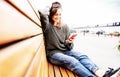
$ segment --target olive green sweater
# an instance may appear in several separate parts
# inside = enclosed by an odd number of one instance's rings
[[[41,17],[40,21],[41,21],[42,26],[44,34],[45,39],[46,51],[47,56],[51,56],[53,54],[57,52],[61,52],[62,53],[66,51],[71,50],[73,47],[73,43],[69,44],[66,43],[66,41],[68,38],[70,34],[69,28],[66,24],[62,24],[64,25],[60,28],[57,27],[50,23],[49,22],[47,17],[46,19],[46,15],[45,17],[41,12],[39,12]]]
[[[60,28],[57,27],[52,25],[50,22],[46,28],[45,33],[44,31],[45,40],[46,48],[47,56],[51,56],[53,53],[60,52],[64,52],[72,49],[73,48],[73,44],[67,44],[65,40],[67,40],[70,34],[69,29],[67,25],[64,25]]]

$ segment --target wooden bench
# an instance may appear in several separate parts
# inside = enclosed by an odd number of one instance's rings
[[[40,18],[38,13],[34,5],[35,1],[33,0],[1,0],[0,3],[0,43],[0,77],[78,77],[70,71],[64,68],[53,65],[49,63],[48,62],[46,58],[45,47],[44,45],[43,34],[41,27],[41,24],[39,20]]]
[[[62,67],[61,67],[48,63],[49,77],[79,77],[75,74],[74,74],[70,71]]]

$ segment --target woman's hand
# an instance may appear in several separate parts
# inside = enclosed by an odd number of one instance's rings
[[[66,43],[72,43],[73,41],[73,39],[68,39],[67,38]]]
[[[66,43],[72,43],[74,39],[77,35],[78,34],[72,34],[66,41]]]

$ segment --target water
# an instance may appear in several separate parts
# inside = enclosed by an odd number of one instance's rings
[[[86,34],[85,36],[82,34],[78,33],[78,36],[75,38],[74,43],[74,49],[75,49],[84,53],[88,55],[99,67],[103,69],[108,69],[106,68],[111,67],[115,68],[120,67],[120,53],[117,49],[117,46],[120,40],[120,37],[115,37],[100,35],[99,37],[96,35],[90,34]]]
[[[91,32],[95,32],[103,30],[104,31],[107,33],[118,32],[120,33],[120,26],[117,26],[113,27],[98,27],[94,28],[96,27],[92,28],[89,28],[77,29],[79,33],[80,32],[84,30],[89,30]]]

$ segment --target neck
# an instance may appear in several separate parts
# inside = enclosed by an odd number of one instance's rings
[[[54,27],[55,26],[59,28],[61,28],[61,24],[59,23],[54,23]]]

